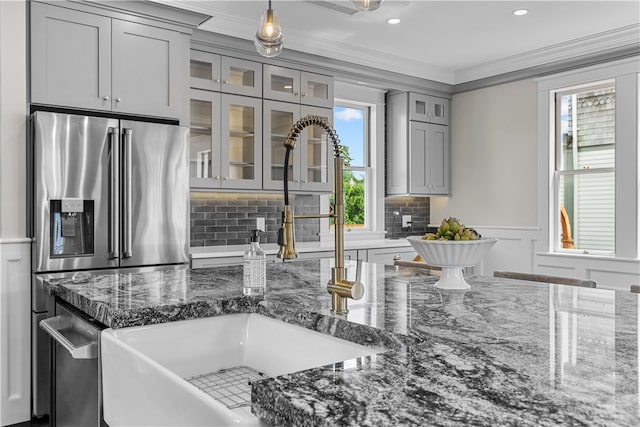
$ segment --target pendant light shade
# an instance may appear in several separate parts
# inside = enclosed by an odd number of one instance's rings
[[[353,0],[352,2],[357,9],[364,11],[373,11],[379,8],[382,4],[384,0]]]
[[[281,52],[283,44],[283,37],[282,30],[276,15],[271,6],[271,0],[268,3],[268,8],[262,16],[260,24],[254,39],[254,43],[259,54],[266,57],[275,57]]]

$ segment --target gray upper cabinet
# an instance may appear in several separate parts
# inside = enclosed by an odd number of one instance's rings
[[[180,116],[180,73],[181,45],[179,32],[37,2],[31,2],[31,102],[76,108],[100,110],[163,117],[176,118]]]
[[[446,195],[450,194],[450,144],[449,127],[445,125],[413,120],[407,120],[411,115],[413,104],[409,101],[413,99],[407,92],[390,94],[387,98],[387,152],[386,195],[411,195],[415,196]]]
[[[112,110],[116,112],[140,114],[168,117],[178,117],[180,113],[179,97],[180,91],[180,36],[178,32],[152,27],[131,22],[113,19],[112,24],[112,93],[113,97]]]
[[[264,146],[263,150],[264,166],[263,188],[270,190],[279,190],[283,189],[285,151],[284,142],[292,125],[305,115],[315,115],[325,118],[328,122],[333,123],[333,110],[331,109],[299,105],[291,103],[263,100]],[[289,190],[299,192],[331,192],[333,185],[333,153],[332,146],[325,131],[317,126],[309,126],[301,132],[294,149],[290,154],[288,173],[289,183]]]
[[[68,9],[32,2],[31,7],[31,101],[35,103],[60,105],[77,108],[85,108],[101,110],[111,110],[111,19],[105,17]]]
[[[425,122],[446,125],[449,123],[449,101],[448,99],[431,96],[411,92],[413,93],[409,93],[409,120]]]
[[[264,75],[263,92],[263,98],[272,100],[296,103],[327,108],[333,108],[334,100],[334,89],[333,78],[329,76],[265,64],[263,71]]]
[[[190,88],[223,92],[233,94],[260,98],[262,94],[262,63],[236,58],[223,56],[216,54],[192,49],[190,58]]]
[[[190,98],[191,121],[190,148],[190,187],[200,189],[247,189],[258,190],[262,187],[262,101],[255,98],[195,89],[192,88]]]
[[[447,126],[415,122],[410,122],[409,154],[409,168],[408,172],[409,182],[409,193],[416,194],[445,195],[449,193],[449,131]]]
[[[190,55],[190,88],[214,91],[220,91],[221,83],[221,56],[216,54],[195,50],[191,50]]]

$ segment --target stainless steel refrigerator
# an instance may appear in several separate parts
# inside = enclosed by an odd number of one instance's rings
[[[41,290],[43,274],[72,274],[76,271],[136,267],[188,264],[189,224],[188,128],[173,125],[38,111],[32,114],[31,158],[33,173],[32,221],[33,249],[32,312],[33,316],[32,347],[33,413],[39,417],[55,412],[54,403],[61,398],[55,384],[55,373],[50,370],[59,346],[50,347],[51,340],[39,326],[40,321],[57,314],[52,299],[45,296]]]
[[[188,129],[177,126],[144,122],[43,112],[35,112],[33,118],[34,130],[34,202],[35,272],[43,272],[184,263],[188,262],[189,231]]]

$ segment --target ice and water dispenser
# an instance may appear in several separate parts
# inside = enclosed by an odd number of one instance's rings
[[[95,231],[94,216],[94,200],[72,199],[62,199],[60,200],[50,200],[51,247],[50,249],[51,257],[66,257],[89,256],[94,255],[94,235]]]

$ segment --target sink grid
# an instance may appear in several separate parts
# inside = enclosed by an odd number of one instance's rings
[[[234,409],[246,406],[250,406],[251,381],[266,378],[265,375],[247,366],[239,366],[218,371],[186,378],[186,380],[225,405],[230,409]]]

